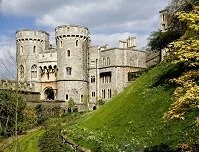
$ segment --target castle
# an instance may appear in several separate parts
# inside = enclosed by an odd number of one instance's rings
[[[86,99],[90,108],[96,107],[97,101],[102,100],[106,101],[110,99],[115,95],[123,90],[136,75],[137,72],[146,68],[146,52],[142,51],[136,50],[135,39],[134,37],[128,37],[128,39],[124,41],[119,41],[119,47],[115,48],[108,48],[108,45],[100,46],[93,46],[90,39],[88,28],[77,25],[65,25],[55,28],[55,35],[56,45],[54,48],[49,41],[49,35],[46,31],[25,29],[16,31],[16,50],[17,72],[17,81],[22,84],[26,83],[31,92],[38,92],[40,95],[40,100],[57,101],[62,101],[67,104],[70,99],[74,100],[79,109]]]

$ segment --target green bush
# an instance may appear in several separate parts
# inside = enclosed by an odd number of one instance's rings
[[[66,151],[68,152],[72,151],[66,144],[62,143],[61,134],[61,130],[55,127],[53,127],[49,129],[43,134],[44,135],[40,138],[39,143],[40,151],[43,152],[66,152]]]

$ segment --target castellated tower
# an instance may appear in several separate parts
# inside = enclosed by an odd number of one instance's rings
[[[16,46],[17,74],[17,81],[20,82],[25,82],[29,83],[30,82],[34,85],[35,89],[36,92],[40,92],[39,75],[38,67],[39,59],[39,53],[41,53],[41,52],[49,47],[49,34],[43,31],[37,30],[39,31],[34,30],[30,30],[24,29],[25,30],[20,30],[16,32]]]
[[[87,28],[82,26],[74,25],[66,25],[62,26],[58,26],[55,30],[57,49],[57,64],[58,68],[57,83],[57,99],[61,100],[68,101],[72,98],[76,103],[77,105],[83,103],[83,100],[87,99],[88,91],[88,73],[87,62],[88,54],[89,32]]]

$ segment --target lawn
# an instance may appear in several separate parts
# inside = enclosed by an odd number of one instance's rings
[[[28,132],[27,134],[20,136],[19,137],[18,143],[13,143],[7,146],[7,148],[2,151],[7,152],[13,152],[15,149],[16,145],[18,145],[18,151],[23,152],[38,152],[39,150],[38,144],[39,142],[39,138],[42,134],[43,132],[44,134],[44,130],[40,129],[39,129],[37,130],[36,130],[32,132]]]
[[[165,144],[174,148],[181,143],[194,144],[194,138],[195,124],[194,120],[195,116],[199,114],[199,112],[197,111],[190,112],[190,115],[187,115],[186,119],[181,121],[166,121],[163,117],[168,110],[173,101],[172,100],[172,96],[175,86],[169,85],[167,81],[173,77],[171,76],[178,75],[182,70],[174,65],[164,63],[148,71],[134,82],[121,93],[116,96],[101,108],[89,114],[85,117],[79,120],[71,126],[71,125],[65,127],[65,134],[71,137],[79,144],[92,150],[117,151],[141,151],[145,148]]]

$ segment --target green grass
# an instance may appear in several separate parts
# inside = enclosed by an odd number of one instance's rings
[[[122,92],[98,110],[89,114],[84,118],[77,121],[78,125],[66,126],[66,134],[72,138],[78,143],[93,150],[101,148],[106,150],[110,148],[123,150],[130,149],[144,149],[144,147],[149,147],[162,144],[163,143],[174,147],[181,143],[193,143],[194,139],[191,133],[195,130],[194,118],[199,112],[191,112],[184,121],[172,121],[166,122],[163,118],[165,112],[167,112],[172,102],[172,95],[175,88],[170,86],[166,85],[167,81],[173,75],[178,75],[181,71],[174,65],[164,63],[154,68],[139,78]]]
[[[18,151],[23,152],[38,152],[39,150],[38,144],[39,142],[39,138],[44,132],[44,130],[41,129],[31,132],[28,133],[19,138],[18,143]],[[5,152],[13,152],[15,148],[16,143],[13,143],[9,145],[4,151]]]
[[[18,151],[21,152],[39,152],[39,146],[38,148],[40,138],[45,131],[44,129],[40,129],[30,132],[26,132],[28,133],[21,136],[19,136],[17,144],[18,144]],[[66,114],[66,115],[62,117],[57,117],[59,116],[52,117],[46,121],[46,127],[55,126],[59,123],[58,122],[62,125],[67,124],[77,118],[81,117],[82,115],[79,113],[76,113],[72,114]],[[6,148],[2,151],[7,152],[13,152],[15,150],[16,144],[15,142],[10,143],[12,144],[7,145],[7,148]],[[59,127],[61,127],[60,125]],[[1,148],[0,150],[2,150]]]

